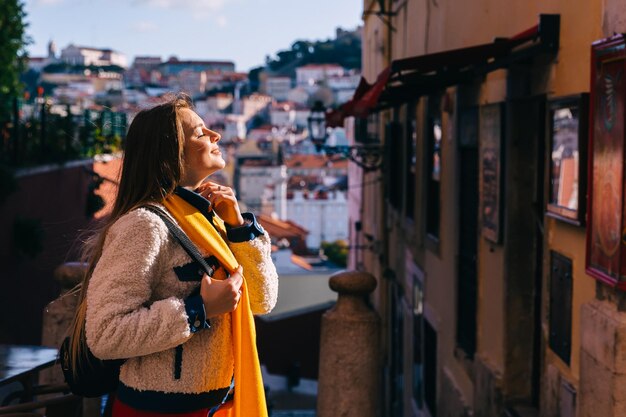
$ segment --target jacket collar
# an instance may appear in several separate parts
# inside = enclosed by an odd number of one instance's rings
[[[178,186],[174,191],[174,193],[196,208],[198,211],[210,219],[215,215],[211,209],[211,204],[208,200],[198,193],[196,192],[180,186]]]

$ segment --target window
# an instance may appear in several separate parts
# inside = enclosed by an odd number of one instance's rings
[[[404,313],[402,297],[402,291],[399,285],[395,284],[392,289],[392,315],[391,320],[392,342],[391,368],[392,372],[392,386],[393,386],[391,402],[391,415],[398,416],[403,415],[404,371],[405,371],[404,360]]]
[[[385,138],[386,143],[385,150],[387,155],[385,163],[386,165],[388,197],[389,202],[396,210],[400,211],[402,207],[402,200],[404,165],[403,161],[405,156],[401,126],[398,122],[389,122],[386,127]]]
[[[547,213],[552,216],[577,225],[582,225],[584,221],[586,188],[586,173],[584,165],[581,161],[586,161],[586,150],[588,125],[587,121],[588,111],[588,94],[580,94],[580,95],[556,99],[550,102],[550,124],[549,135],[550,141],[549,148],[551,152],[549,178],[550,178],[549,197],[547,208]]]
[[[549,343],[551,350],[555,352],[565,363],[570,364],[571,342],[571,321],[572,299],[572,260],[556,252],[552,251],[550,260],[551,264],[550,273],[550,313],[549,324],[550,328],[549,339]]]
[[[457,295],[457,326],[456,339],[457,345],[464,353],[468,359],[473,359],[476,348],[477,282],[478,220],[479,212],[478,151],[478,108],[474,107],[459,108],[457,112],[458,122],[458,138],[457,161],[460,174],[458,192],[459,206],[463,208],[458,213],[458,222]]]
[[[436,408],[437,367],[437,332],[427,320],[423,320],[424,340],[424,397],[426,405],[432,417],[436,416]]]
[[[440,183],[442,164],[441,154],[442,138],[442,131],[441,112],[438,98],[430,98],[428,102],[427,129],[426,135],[427,143],[427,167],[426,186],[427,190],[426,201],[426,231],[429,236],[437,240],[439,239],[440,225]]]
[[[415,279],[413,290],[413,352],[412,393],[413,399],[418,409],[422,409],[424,405],[424,379],[423,370],[424,366],[423,357],[423,291],[421,282]]]
[[[405,153],[406,155],[405,182],[405,213],[406,217],[412,220],[414,219],[416,186],[415,188],[416,182],[417,134],[416,103],[414,102],[408,105],[406,121],[406,144],[407,148]]]
[[[366,118],[355,118],[355,141],[362,143],[378,143],[380,134],[379,129],[379,119],[378,114],[374,113]]]

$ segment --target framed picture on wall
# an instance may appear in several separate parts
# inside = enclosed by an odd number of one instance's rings
[[[548,200],[546,209],[548,215],[569,223],[577,225],[584,225],[586,208],[585,206],[587,170],[588,113],[589,95],[584,93],[577,95],[554,99],[549,101],[548,112],[548,151],[549,171]]]
[[[481,191],[480,202],[481,232],[483,237],[494,243],[501,243],[501,230],[503,202],[502,191],[503,154],[502,149],[503,117],[503,107],[501,103],[480,106],[479,119],[479,133],[480,141],[479,165]]]
[[[593,43],[591,62],[590,129],[588,168],[588,178],[586,272],[591,276],[613,287],[626,291],[626,240],[623,235],[626,224],[624,197],[626,189],[624,160],[626,132],[625,127],[625,97],[623,93],[626,86],[626,37],[622,34]]]

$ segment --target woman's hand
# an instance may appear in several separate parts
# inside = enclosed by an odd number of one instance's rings
[[[213,209],[225,223],[232,227],[242,226],[244,222],[234,191],[229,187],[222,186],[214,182],[208,181],[197,188],[196,191],[208,200],[209,200]]]
[[[211,278],[205,273],[201,282],[201,289],[200,293],[204,304],[206,316],[208,318],[231,312],[236,308],[240,298],[243,284],[242,267],[240,266],[236,273],[232,274],[230,277],[223,280],[216,280]]]

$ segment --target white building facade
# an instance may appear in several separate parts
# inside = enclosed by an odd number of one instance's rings
[[[266,81],[266,93],[278,101],[282,101],[287,100],[290,89],[291,91],[292,85],[291,78],[287,77],[280,77],[276,76],[274,77],[268,77]]]
[[[65,62],[72,65],[80,65],[87,66],[91,65],[98,66],[116,65],[126,69],[127,65],[127,59],[125,55],[116,51],[109,49],[102,49],[87,47],[82,47],[71,44],[63,49],[60,57],[61,61]]]
[[[287,218],[292,221],[300,225],[309,231],[307,238],[307,247],[314,249],[318,249],[322,242],[332,242],[340,239],[348,241],[348,203],[345,193],[340,191],[331,191],[327,192],[322,196],[318,193],[306,193],[302,191],[295,191],[292,198],[287,199]]]
[[[296,77],[297,85],[304,87],[319,84],[320,81],[343,76],[345,71],[342,66],[335,64],[309,64],[307,65],[296,68]]]
[[[267,187],[274,187],[274,208],[279,218],[284,219],[286,210],[284,204],[280,202],[285,199],[286,195],[287,173],[287,169],[285,165],[275,166],[247,166],[244,164],[239,170],[238,200],[242,201],[251,211],[260,211],[262,206],[262,198]]]

